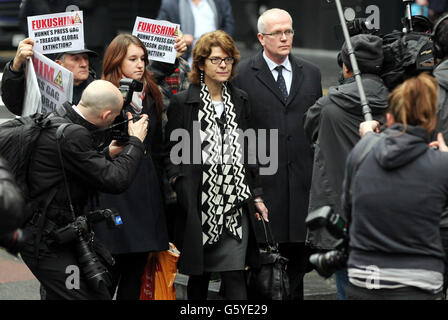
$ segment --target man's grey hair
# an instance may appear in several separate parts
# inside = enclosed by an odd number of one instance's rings
[[[273,9],[266,10],[258,19],[257,27],[258,31],[258,33],[265,33],[266,31],[266,26],[265,19],[268,15],[276,13],[278,14],[281,13],[288,15],[291,21],[291,25],[293,21],[293,20],[290,14],[285,10],[277,8],[271,8]]]

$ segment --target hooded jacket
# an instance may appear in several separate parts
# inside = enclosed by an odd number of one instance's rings
[[[433,73],[434,76],[438,82],[439,85],[438,94],[437,124],[432,136],[432,140],[437,140],[437,133],[442,133],[444,137],[445,141],[448,141],[448,60],[445,60],[436,67]],[[447,207],[442,215],[441,228],[448,228],[448,209]]]
[[[446,60],[438,65],[434,71],[433,74],[437,81],[439,85],[438,98],[438,106],[437,117],[438,119],[436,129],[435,129],[433,138],[437,136],[435,135],[439,132],[443,133],[445,140],[448,140],[448,97],[447,93],[448,89],[448,60]]]
[[[384,132],[385,136],[376,143],[355,172],[357,159],[374,134],[368,134],[355,147],[348,158],[344,182],[342,202],[343,214],[349,225],[349,265],[360,266],[376,265],[380,268],[395,268],[420,269],[443,272],[444,266],[444,252],[442,248],[439,229],[441,213],[448,200],[448,153],[432,150],[428,145],[430,136],[424,128],[408,126],[405,132],[402,124],[395,124]]]
[[[309,213],[325,205],[330,205],[336,213],[340,213],[340,199],[342,192],[342,184],[346,159],[353,146],[359,141],[359,124],[364,121],[358,88],[354,78],[345,79],[341,86],[330,88],[328,94],[317,101],[315,105],[308,110],[305,119],[304,128],[314,148],[313,172],[310,196]],[[378,120],[386,112],[387,104],[388,90],[379,76],[371,74],[364,74],[362,80],[367,99],[374,118]],[[334,238],[324,229],[322,230],[308,230],[307,243],[319,249],[332,249],[334,245]]]

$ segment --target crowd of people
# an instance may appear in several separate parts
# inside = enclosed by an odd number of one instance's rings
[[[56,127],[43,131],[32,154],[28,180],[35,211],[23,228],[29,236],[21,252],[22,258],[41,284],[41,296],[46,299],[98,299],[139,300],[142,277],[150,253],[168,250],[170,240],[181,252],[177,267],[179,272],[189,276],[187,291],[189,300],[206,300],[211,274],[218,273],[221,279],[221,295],[227,300],[248,300],[245,269],[260,267],[259,251],[266,241],[261,219],[269,224],[281,255],[288,259],[287,272],[290,284],[290,300],[304,299],[303,276],[314,268],[309,259],[312,253],[334,249],[336,240],[325,230],[309,230],[305,222],[308,214],[324,206],[330,206],[333,212],[345,218],[349,232],[347,267],[335,272],[339,299],[441,299],[447,288],[446,268],[448,179],[444,170],[448,164],[446,140],[448,17],[442,18],[434,33],[437,65],[432,75],[424,73],[409,79],[390,91],[380,76],[384,58],[382,38],[369,34],[353,35],[351,42],[374,121],[364,121],[360,97],[347,43],[342,45],[338,61],[341,69],[340,83],[322,97],[321,72],[317,66],[291,54],[294,35],[293,19],[286,10],[275,8],[267,10],[258,17],[258,37],[262,50],[253,56],[240,61],[240,53],[232,37],[233,25],[230,2],[222,0],[162,1],[158,18],[180,24],[183,32],[175,40],[176,60],[174,64],[149,61],[148,52],[141,40],[130,34],[118,34],[100,54],[88,48],[56,54],[51,58],[74,74],[74,99],[65,103],[47,117],[63,118],[68,124],[61,133]],[[73,244],[56,241],[55,234],[88,212],[100,208],[115,208],[125,222],[119,230],[112,230],[101,224],[90,225],[83,234],[108,276],[101,286],[93,288],[87,273],[82,273],[79,289],[68,289],[66,285],[66,266],[79,264],[79,252]],[[20,42],[14,59],[6,65],[1,84],[2,100],[11,112],[21,116],[25,89],[25,63],[33,53],[33,40],[28,38]],[[128,139],[120,142],[113,140],[108,131],[123,107],[122,95],[118,89],[122,78],[142,81],[143,91],[133,93],[128,120]],[[261,146],[276,164],[274,172],[263,171],[268,165],[260,155]],[[90,72],[89,63],[94,56],[102,60],[101,75]],[[251,145],[247,130],[256,132],[256,151]],[[371,287],[372,265],[378,281]],[[249,155],[258,154],[254,163]]]

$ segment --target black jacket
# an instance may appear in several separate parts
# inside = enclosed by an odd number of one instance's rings
[[[115,208],[120,214],[124,222],[122,228],[115,230],[108,229],[104,224],[96,226],[95,231],[98,238],[112,254],[119,254],[168,250],[169,241],[163,204],[163,198],[161,184],[161,174],[163,165],[161,158],[162,139],[161,120],[158,116],[155,107],[154,99],[147,97],[144,101],[142,113],[149,114],[149,125],[148,134],[145,140],[145,155],[138,169],[138,173],[129,188],[119,195],[101,194],[100,199],[101,208]]]
[[[366,135],[354,148],[348,158],[344,182],[342,203],[343,214],[349,225],[349,265],[362,266],[376,265],[380,268],[410,268],[430,270],[444,273],[444,252],[442,248],[439,229],[441,214],[448,200],[448,154],[428,148],[429,134],[421,127],[408,126],[405,132],[402,124],[395,124],[384,132],[386,136],[376,143],[355,172],[357,159],[374,133]]]
[[[16,184],[14,177],[9,170],[6,161],[0,157],[0,218],[2,222],[0,225],[0,239],[5,234],[19,228],[24,221],[25,213],[23,209],[24,203],[21,191]]]
[[[320,70],[314,65],[291,55],[289,57],[293,71],[293,76],[290,94],[286,103],[283,100],[282,95],[266,62],[263,57],[263,53],[259,51],[257,55],[241,62],[238,67],[238,75],[233,83],[247,93],[251,107],[251,120],[249,126],[255,130],[262,129],[267,130],[267,155],[271,154],[272,161],[278,156],[278,170],[272,175],[261,175],[260,179],[264,194],[263,198],[269,211],[271,229],[276,240],[283,243],[292,242],[304,242],[306,234],[305,221],[308,210],[308,205],[312,168],[312,150],[303,128],[303,117],[306,112],[322,94]],[[262,226],[257,229],[257,239],[261,242],[266,242]],[[269,133],[271,129],[278,130],[278,142],[269,142],[272,138]],[[274,151],[278,145],[278,154]],[[260,161],[260,167],[264,163]]]
[[[3,75],[0,84],[0,91],[3,102],[9,111],[16,115],[22,115],[24,97],[25,91],[25,74],[24,65],[22,65],[21,69],[15,72],[10,69],[12,65],[13,61],[9,61],[6,65],[3,71]]]
[[[137,169],[143,157],[144,147],[141,141],[135,137],[131,137],[125,149],[114,160],[110,160],[104,153],[96,150],[97,143],[93,132],[98,128],[87,121],[77,114],[70,104],[66,103],[64,107],[67,112],[65,118],[72,122],[64,131],[64,137],[61,141],[61,152],[70,192],[76,215],[80,215],[86,213],[88,203],[97,192],[119,193],[128,188],[137,173]],[[48,218],[62,226],[71,221],[68,212],[68,196],[64,186],[61,165],[58,154],[55,134],[57,129],[51,128],[43,131],[37,142],[31,158],[29,179],[30,197],[46,199],[46,195],[55,187],[59,188],[47,214]]]
[[[157,114],[154,98],[148,94],[143,102],[143,108],[142,112],[149,115],[149,130],[145,142],[146,153],[138,169],[138,173],[127,190],[118,195],[100,194],[100,205],[104,208],[115,208],[121,215],[124,221],[122,228],[115,230],[108,229],[104,224],[96,226],[95,231],[97,236],[110,252],[114,254],[121,254],[168,250],[169,242],[163,203],[162,182],[163,161],[162,156],[163,149],[162,124],[161,119]],[[173,73],[178,63],[177,59],[175,64],[171,64],[154,61],[149,68],[153,74],[156,82],[160,83],[166,75]]]
[[[178,264],[179,272],[186,274],[202,274],[204,265],[201,220],[201,206],[202,164],[194,164],[193,147],[195,143],[193,140],[199,133],[193,131],[193,122],[198,120],[198,113],[202,103],[200,99],[200,86],[192,84],[188,89],[179,93],[172,98],[168,111],[168,122],[166,126],[167,151],[166,165],[169,178],[177,177],[175,188],[179,205],[183,210],[177,213],[175,225],[176,225],[175,244],[182,251]],[[185,129],[192,138],[189,142],[182,140],[185,148],[189,145],[190,149],[190,164],[185,163],[177,164],[172,163],[169,157],[169,152],[179,141],[169,141],[172,132],[177,129]],[[250,115],[250,107],[246,93],[228,84],[235,109],[237,126],[243,131],[247,129]],[[245,164],[246,182],[255,197],[263,194],[259,183],[257,166]],[[258,265],[258,247],[251,229],[249,237],[249,244],[246,262],[250,265]],[[255,209],[250,201],[248,205],[251,226],[253,222]],[[195,142],[200,146],[200,141]]]
[[[309,212],[326,205],[331,206],[336,213],[340,214],[340,202],[345,164],[347,156],[359,139],[359,125],[364,119],[362,114],[361,101],[355,78],[348,78],[340,86],[330,88],[329,93],[320,99],[308,111],[305,118],[304,128],[314,148],[313,173],[310,196]],[[385,113],[387,106],[388,90],[379,76],[371,74],[363,74],[362,76],[365,93],[374,118],[378,120]],[[333,238],[323,229],[314,231],[308,230],[307,243],[320,249],[332,249],[334,244]]]

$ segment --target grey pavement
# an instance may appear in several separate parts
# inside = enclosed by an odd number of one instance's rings
[[[0,300],[40,300],[39,289],[39,282],[34,277],[20,258],[11,255],[0,248]],[[304,283],[304,296],[305,300],[337,300],[336,288],[335,283],[333,278],[328,279],[324,279],[318,275],[315,271],[305,274]],[[176,295],[178,300],[186,300],[186,285],[188,277],[179,273],[175,280]],[[209,287],[209,294],[208,299],[215,300],[221,299],[218,294],[220,285],[220,281],[211,281]]]
[[[15,257],[0,249],[0,300],[39,300],[39,282],[34,278],[20,258]],[[322,75],[322,86],[324,90],[332,86],[337,84],[337,77],[339,70],[336,62],[337,52],[333,51],[314,50],[299,48],[294,48],[292,53],[315,64],[320,68]],[[304,284],[304,290],[305,300],[337,300],[335,283],[333,278],[327,279],[323,279],[314,271],[305,275]],[[182,275],[178,275],[175,282],[177,295],[177,298],[181,300],[186,298],[186,290],[185,285],[188,277]],[[209,289],[209,299],[219,299],[217,294],[219,290],[219,282],[211,282]],[[4,106],[0,98],[0,122],[4,121],[10,118],[14,117]],[[242,59],[254,54],[259,48],[248,49],[242,44],[238,44],[241,54]],[[0,52],[0,57],[6,62],[11,54],[9,51],[6,56]]]

